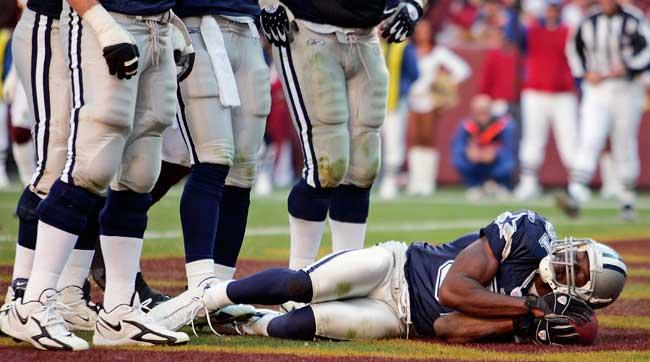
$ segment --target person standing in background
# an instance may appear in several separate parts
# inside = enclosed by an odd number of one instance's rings
[[[582,22],[578,28],[567,50],[571,68],[574,76],[582,79],[581,132],[578,152],[570,174],[570,181],[567,191],[556,195],[557,205],[571,217],[579,216],[581,204],[589,200],[591,193],[587,185],[592,179],[598,159],[608,136],[611,136],[612,155],[622,189],[618,196],[620,204],[620,217],[624,220],[634,220],[635,188],[640,169],[638,150],[638,131],[643,108],[644,90],[638,76],[650,65],[650,48],[648,44],[650,37],[650,28],[644,15],[635,8],[621,5],[615,0],[599,0],[600,9]]]
[[[384,199],[394,199],[398,194],[397,178],[404,162],[406,146],[406,128],[409,108],[407,100],[409,91],[419,75],[416,47],[409,40],[402,43],[390,43],[382,42],[389,74],[387,113],[386,119],[381,129],[384,147],[383,154],[383,175],[379,189],[380,197]]]
[[[410,195],[429,196],[435,191],[435,183],[437,172],[439,155],[436,144],[437,124],[441,111],[456,104],[457,85],[469,77],[471,70],[465,61],[444,46],[435,44],[430,23],[423,21],[416,28],[413,39],[417,49],[419,77],[412,87],[409,96],[410,113],[409,117],[412,145],[408,153],[409,175],[407,191]]]
[[[541,193],[537,172],[544,160],[545,148],[548,137],[549,126],[552,126],[558,149],[564,166],[569,170],[575,157],[577,133],[577,98],[574,92],[574,82],[565,52],[569,31],[568,27],[561,23],[561,0],[548,0],[544,18],[537,21],[526,28],[522,46],[525,56],[525,77],[522,95],[522,136],[519,153],[521,171],[519,183],[513,195],[519,200],[528,200],[538,197]]]

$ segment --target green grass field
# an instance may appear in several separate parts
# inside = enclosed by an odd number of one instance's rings
[[[641,194],[638,203],[639,218],[634,222],[619,221],[616,202],[596,199],[586,206],[583,216],[577,220],[570,220],[555,209],[550,196],[529,204],[509,202],[484,201],[471,203],[464,200],[461,189],[444,189],[429,199],[403,198],[393,202],[373,201],[371,206],[366,245],[393,239],[409,242],[421,240],[437,243],[450,240],[464,233],[478,230],[503,211],[531,208],[548,217],[554,224],[559,235],[587,236],[610,242],[616,247],[617,241],[646,239],[650,241],[650,194]],[[525,348],[508,351],[484,345],[453,346],[445,344],[403,340],[341,343],[321,342],[297,342],[245,337],[216,337],[204,331],[187,346],[172,350],[223,353],[274,354],[301,356],[309,360],[321,357],[350,357],[365,360],[371,357],[388,358],[495,360],[571,360],[580,356],[595,360],[650,360],[650,342],[634,347],[637,351],[613,352],[612,349],[628,349],[624,345],[619,348],[609,348],[619,342],[607,339],[628,330],[638,339],[650,338],[650,319],[648,311],[639,314],[631,310],[631,315],[599,315],[601,327],[609,328],[607,334],[599,340],[605,347],[592,346],[586,351],[576,348],[568,350],[556,349],[544,354],[532,354]],[[247,232],[240,259],[285,262],[288,258],[289,240],[288,219],[286,209],[286,190],[282,190],[267,198],[254,198],[251,206]],[[179,258],[184,254],[178,210],[178,204],[181,189],[177,187],[151,210],[143,255],[144,259]],[[17,221],[13,213],[20,189],[0,193],[0,265],[5,267],[13,262],[13,252],[17,231]],[[650,300],[650,266],[650,245],[641,253],[625,251],[624,256],[628,262],[634,263],[630,275],[641,279],[629,284],[622,299],[641,303],[641,308],[647,308]],[[320,250],[323,255],[330,250],[329,234],[327,230]],[[8,338],[0,338],[0,348],[15,345]],[[157,280],[152,274],[153,286],[164,286],[167,281]],[[0,280],[6,287],[11,275],[0,275]],[[173,279],[182,286],[184,274]]]

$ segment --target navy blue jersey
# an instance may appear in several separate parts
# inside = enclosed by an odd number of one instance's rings
[[[174,9],[174,11],[180,18],[192,16],[214,15],[245,16],[255,18],[259,17],[260,8],[257,0],[177,0]]]
[[[62,11],[62,1],[66,0],[28,0],[26,6],[31,10],[35,12],[52,18],[59,19],[60,15]]]
[[[379,24],[382,18],[385,9],[394,7],[400,1],[396,0],[329,0],[325,1],[321,0],[280,0],[285,5],[292,11],[296,18],[312,22],[350,28],[368,28],[373,27]]]
[[[435,336],[433,322],[440,316],[454,311],[439,304],[438,292],[457,255],[466,247],[480,237],[485,236],[494,255],[499,262],[499,267],[494,278],[486,287],[495,292],[518,297],[527,295],[540,262],[550,251],[550,241],[556,238],[552,224],[542,216],[532,211],[525,210],[513,213],[504,212],[494,221],[476,233],[466,235],[454,241],[445,244],[434,246],[424,243],[416,243],[410,246],[406,253],[407,259],[404,270],[409,289],[411,316],[415,329],[420,335]]]
[[[155,15],[163,13],[166,11],[171,9],[175,4],[175,0],[100,0],[101,5],[108,11],[130,15]]]

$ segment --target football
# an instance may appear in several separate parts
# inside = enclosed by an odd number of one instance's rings
[[[579,338],[577,344],[584,345],[589,345],[593,344],[597,336],[598,328],[598,321],[596,315],[592,314],[590,317],[590,319],[582,323],[572,322],[573,325],[576,331],[579,335]]]

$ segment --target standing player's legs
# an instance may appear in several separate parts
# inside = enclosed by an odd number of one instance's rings
[[[219,97],[218,83],[208,52],[208,46],[215,46],[206,42],[201,31],[201,17],[190,17],[182,19],[189,29],[198,29],[190,34],[195,48],[196,58],[192,73],[179,86],[178,100],[180,109],[178,118],[182,135],[188,146],[192,166],[182,194],[180,208],[185,248],[186,270],[189,288],[195,288],[203,281],[214,277],[214,242],[220,215],[220,206],[226,177],[233,162],[234,153],[231,108],[223,106]]]
[[[385,119],[388,79],[388,74],[377,36],[370,30],[370,34],[358,35],[355,43],[348,44],[348,55],[356,51],[358,55],[350,63],[346,73],[353,74],[347,81],[347,89],[350,117],[349,125],[350,141],[350,158],[348,170],[342,183],[331,193],[329,215],[333,251],[362,248],[365,240],[366,221],[368,217],[371,187],[379,171],[381,154],[381,144],[380,129]]]
[[[545,149],[548,138],[548,133],[550,112],[554,111],[550,107],[551,94],[530,90],[525,90],[522,94],[522,135],[521,144],[519,152],[519,158],[521,165],[520,181],[515,191],[515,197],[520,200],[525,200],[539,196],[540,189],[537,172],[544,159]]]
[[[242,106],[232,109],[232,130],[234,145],[234,160],[227,177],[219,209],[228,211],[220,214],[215,241],[214,253],[215,275],[222,280],[233,279],[235,266],[243,240],[247,222],[251,189],[257,176],[257,155],[263,140],[267,116],[270,110],[270,89],[269,68],[265,61],[259,37],[252,33],[248,25],[218,18],[219,23],[224,33],[226,48],[236,70],[235,77]]]
[[[634,217],[633,210],[635,196],[634,191],[640,170],[638,150],[638,134],[641,117],[643,110],[643,101],[644,97],[643,88],[638,84],[631,82],[623,87],[619,92],[614,93],[613,115],[611,141],[612,147],[612,158],[615,165],[620,184],[624,187],[619,197],[622,209],[621,217],[630,219]]]
[[[10,136],[12,147],[12,153],[23,186],[28,186],[35,169],[35,145],[32,138],[31,131],[34,122],[30,110],[26,94],[21,82],[17,81],[15,87],[10,111],[11,115]]]
[[[310,264],[315,260],[323,233],[332,190],[342,181],[348,169],[350,146],[350,137],[348,129],[349,110],[346,81],[342,63],[343,45],[331,34],[318,34],[299,24],[300,29],[290,47],[274,47],[273,51],[275,63],[282,80],[283,86],[295,126],[301,142],[304,160],[303,177],[293,186],[288,199],[291,238],[290,261],[290,268],[298,269]]]
[[[398,193],[397,178],[405,159],[406,147],[406,129],[408,113],[408,104],[406,99],[399,100],[395,109],[388,111],[384,125],[381,129],[383,140],[384,149],[383,156],[383,172],[379,194],[383,199],[392,199],[396,197]]]
[[[25,283],[31,273],[37,236],[38,218],[37,206],[41,199],[48,194],[51,186],[60,175],[67,156],[67,139],[69,134],[70,96],[70,79],[60,37],[59,21],[37,14],[26,8],[14,35],[14,55],[16,62],[16,69],[24,85],[29,116],[34,119],[34,145],[36,149],[37,168],[31,178],[30,184],[24,191],[19,200],[16,212],[19,218],[19,233],[13,279],[15,287]],[[97,237],[97,215],[100,208],[94,208],[89,222],[76,244],[58,282],[57,289],[61,290],[68,287],[61,301],[70,307],[63,315],[71,329],[92,329],[96,316],[93,304],[77,302],[87,297],[82,290],[88,274],[89,264],[93,256],[94,244]]]

